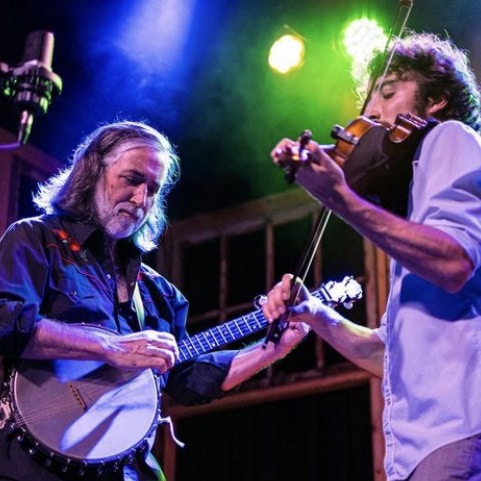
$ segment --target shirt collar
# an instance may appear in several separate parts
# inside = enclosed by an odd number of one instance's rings
[[[91,223],[84,223],[63,217],[60,221],[70,236],[83,246],[85,246],[91,242],[102,242],[107,239],[105,233],[98,225]],[[130,256],[128,257],[141,257],[141,250],[129,239],[122,239],[118,242],[122,245],[122,250]]]

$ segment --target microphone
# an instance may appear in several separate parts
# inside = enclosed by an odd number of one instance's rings
[[[34,116],[38,114],[45,114],[53,98],[60,94],[62,89],[62,79],[52,71],[52,62],[54,46],[54,34],[47,31],[36,31],[28,34],[24,47],[21,63],[17,66],[8,70],[6,79],[3,86],[3,93],[10,98],[20,114],[17,139],[20,146],[26,143],[30,134]]]

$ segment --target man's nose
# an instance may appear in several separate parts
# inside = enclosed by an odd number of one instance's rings
[[[145,207],[147,203],[148,189],[146,184],[139,184],[135,189],[134,193],[131,200],[136,206],[140,208],[144,208]]]
[[[380,120],[381,118],[381,110],[379,101],[377,100],[375,95],[373,96],[372,96],[368,103],[367,103],[364,111],[364,115],[369,118],[373,120]]]

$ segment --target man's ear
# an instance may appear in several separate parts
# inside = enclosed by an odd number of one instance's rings
[[[429,98],[427,104],[426,109],[428,116],[436,116],[435,114],[439,112],[446,107],[448,101],[446,97],[447,96],[443,96],[436,100]]]

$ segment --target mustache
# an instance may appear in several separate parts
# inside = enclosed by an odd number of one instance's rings
[[[134,218],[139,221],[144,217],[144,210],[131,204],[132,203],[121,203],[116,206],[114,210],[114,213],[126,212],[127,213]]]

